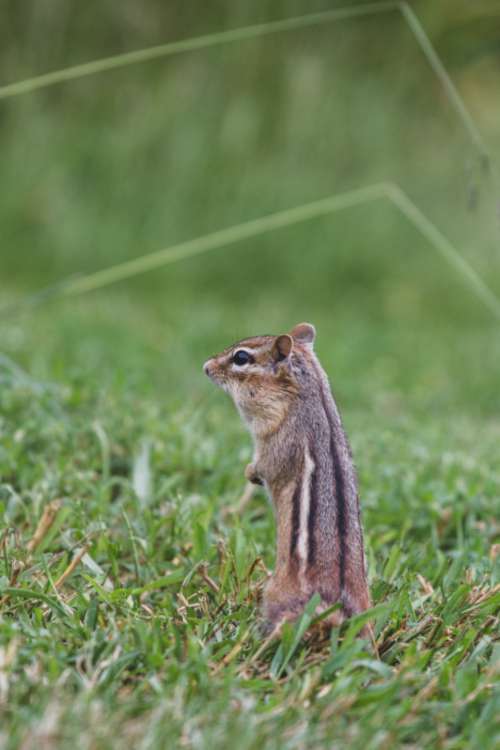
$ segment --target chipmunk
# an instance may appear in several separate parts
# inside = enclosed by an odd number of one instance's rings
[[[349,446],[327,378],[313,350],[315,327],[302,322],[288,334],[256,336],[239,341],[204,363],[205,374],[230,395],[253,436],[255,449],[253,462],[246,467],[245,476],[252,483],[265,485],[275,508],[277,531],[277,548],[275,570],[264,591],[263,604],[264,616],[270,629],[298,617],[314,593],[321,594],[321,611],[340,601],[341,608],[330,615],[326,624],[333,626],[371,606],[366,574],[356,475]]]

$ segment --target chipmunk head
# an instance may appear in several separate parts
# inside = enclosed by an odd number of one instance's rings
[[[270,335],[256,336],[239,341],[208,360],[204,365],[204,371],[211,380],[231,395],[239,411],[255,432],[264,433],[276,429],[285,417],[290,405],[300,392],[300,373],[304,371],[304,360],[310,357],[315,336],[315,329],[311,324],[303,323],[294,327],[290,333],[274,336]]]

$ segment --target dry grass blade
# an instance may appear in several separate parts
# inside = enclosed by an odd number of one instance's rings
[[[214,675],[221,671],[225,667],[239,654],[242,649],[244,644],[248,638],[252,628],[248,628],[240,639],[235,645],[212,670],[212,674]]]
[[[395,2],[374,2],[352,7],[346,7],[258,24],[186,39],[126,53],[54,71],[28,79],[9,84],[0,88],[0,100],[24,94],[65,82],[100,73],[182,53],[203,49],[227,43],[236,42],[341,20],[400,10],[401,3]]]
[[[219,585],[208,575],[208,566],[205,562],[199,566],[198,572],[200,576],[203,580],[209,587],[213,591],[216,593],[219,593],[220,589]]]
[[[90,547],[86,546],[77,551],[69,564],[58,579],[55,581],[54,586],[56,589],[63,585],[67,578],[71,575],[87,552]]]
[[[383,182],[336,194],[227,228],[142,256],[78,278],[73,277],[59,284],[57,296],[69,297],[90,292],[152,270],[268,233],[381,199],[389,200],[444,259],[455,268],[470,288],[496,318],[500,321],[500,300],[452,244],[396,183]],[[32,304],[32,296],[10,309],[10,313],[20,312]]]
[[[27,549],[30,554],[34,552],[44,539],[54,522],[61,507],[61,500],[54,500],[47,504],[44,509],[35,531],[32,537],[27,544]]]

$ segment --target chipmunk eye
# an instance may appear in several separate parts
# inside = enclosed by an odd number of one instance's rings
[[[239,350],[234,353],[232,360],[237,366],[242,366],[249,363],[254,362],[253,357],[249,353],[244,350]]]

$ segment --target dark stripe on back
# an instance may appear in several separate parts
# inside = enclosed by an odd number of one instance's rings
[[[345,581],[346,537],[346,510],[345,487],[344,475],[339,456],[335,439],[335,434],[336,430],[332,414],[328,402],[328,397],[325,393],[324,379],[318,369],[315,362],[313,362],[314,367],[318,377],[322,404],[328,421],[330,433],[330,450],[332,457],[336,499],[337,507],[337,528],[339,544],[339,579],[340,587],[343,588]],[[342,429],[341,424],[338,429]]]
[[[309,479],[309,495],[310,501],[308,523],[308,565],[314,565],[316,558],[316,541],[315,532],[318,498],[318,481],[317,460],[316,455],[313,450],[309,451],[314,464],[314,468]]]
[[[331,434],[331,448],[334,466],[334,471],[337,501],[337,525],[338,531],[340,552],[339,559],[339,573],[340,587],[344,588],[345,578],[346,540],[346,509],[344,479],[334,438],[332,424],[330,424]]]
[[[292,558],[295,554],[297,546],[300,527],[300,510],[301,488],[300,480],[295,487],[292,502],[292,526],[290,544],[290,557]]]

